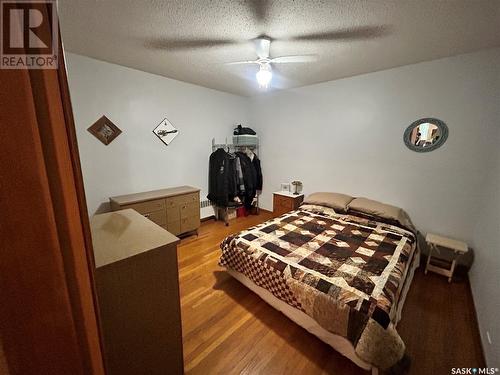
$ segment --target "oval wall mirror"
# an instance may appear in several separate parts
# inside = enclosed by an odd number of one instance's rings
[[[407,147],[412,150],[418,152],[427,152],[435,150],[444,144],[448,136],[448,126],[442,121],[435,118],[423,118],[414,122],[408,127],[404,133],[404,141]]]

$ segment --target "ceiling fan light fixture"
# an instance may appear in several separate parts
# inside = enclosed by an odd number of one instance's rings
[[[256,78],[260,88],[268,88],[269,84],[272,79],[272,72],[270,67],[267,63],[266,65],[261,65],[259,70],[256,74]]]

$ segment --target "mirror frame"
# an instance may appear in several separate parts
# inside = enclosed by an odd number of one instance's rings
[[[410,125],[406,129],[404,133],[403,138],[405,145],[411,150],[417,152],[429,152],[435,150],[443,145],[446,141],[448,137],[448,129],[447,125],[443,121],[436,118],[422,118],[415,121]],[[437,142],[427,147],[420,147],[415,145],[410,142],[411,132],[418,126],[424,123],[430,123],[436,125],[439,129],[441,133],[441,136]]]

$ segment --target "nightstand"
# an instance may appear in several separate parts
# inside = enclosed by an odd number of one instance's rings
[[[273,192],[273,213],[278,216],[290,211],[298,209],[304,198],[304,194],[295,195],[291,193],[287,192],[283,192]]]
[[[448,277],[448,282],[451,282],[458,257],[464,254],[468,251],[468,247],[466,243],[434,234],[428,233],[426,237],[426,241],[429,246],[429,251],[425,271],[426,275],[428,270]],[[431,263],[431,258],[440,252],[438,246],[449,249],[454,252],[450,268],[445,268]],[[445,261],[438,258],[439,262],[442,263]]]

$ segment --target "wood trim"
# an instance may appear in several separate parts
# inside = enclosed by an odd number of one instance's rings
[[[59,37],[58,41],[60,54],[59,65],[57,71],[57,80],[59,84],[60,97],[66,128],[67,145],[69,149],[73,173],[73,180],[75,191],[84,243],[85,254],[82,254],[82,260],[85,259],[89,276],[88,280],[90,288],[86,293],[90,293],[92,300],[88,299],[88,305],[92,302],[92,306],[87,306],[87,313],[92,327],[90,348],[87,359],[96,373],[104,372],[104,368],[102,354],[103,340],[99,325],[100,320],[99,316],[98,301],[95,279],[95,261],[92,243],[91,231],[88,211],[85,194],[83,177],[77,140],[76,129],[72,108],[70,93],[68,82],[66,64],[62,42],[62,35],[58,24]]]
[[[47,174],[38,127],[37,115],[33,101],[29,73],[21,70],[0,71],[0,99],[2,123],[16,126],[0,126],[0,146],[3,153],[0,162],[0,179],[2,183],[0,205],[2,216],[0,235],[2,254],[0,265],[1,304],[0,309],[0,328],[7,363],[11,373],[33,374],[40,373],[68,373],[83,374],[65,275]],[[76,369],[74,363],[80,364]]]
[[[2,343],[0,338],[0,374],[5,375],[10,375],[9,372],[6,361],[5,357]]]
[[[63,109],[66,125],[68,145],[73,169],[73,176],[79,209],[80,219],[83,231],[88,270],[90,276],[92,292],[92,300],[98,324],[100,322],[98,304],[98,300],[95,279],[95,260],[92,241],[90,223],[84,187],[83,175],[81,169],[80,154],[77,141],[76,128],[73,114],[70,94],[67,76],[66,61],[65,63],[64,52],[61,41],[59,37],[59,50],[61,51],[62,57],[59,62],[59,67],[57,71]],[[99,335],[100,347],[102,350],[103,344],[103,340],[102,333],[99,329]],[[97,346],[93,350],[97,351]],[[93,355],[98,357],[97,353]]]
[[[0,226],[2,257],[0,264],[1,305],[0,310],[0,328],[6,360],[11,373],[34,374],[46,373],[57,374],[104,374],[93,289],[92,258],[88,256],[90,242],[84,219],[87,215],[82,194],[83,186],[78,179],[79,163],[70,140],[75,126],[67,121],[71,107],[63,108],[61,87],[68,86],[58,70],[1,70],[0,75],[1,87],[0,98],[2,123],[11,125],[0,127],[0,146],[3,152],[0,164],[1,189],[0,210],[5,218]],[[64,67],[63,54],[60,46],[60,69]],[[43,23],[38,32],[51,33]]]
[[[76,191],[80,212],[81,221],[83,225],[87,255],[89,262],[89,270],[92,274],[95,268],[95,264],[92,243],[91,232],[85,193],[82,170],[81,169],[80,154],[77,141],[76,129],[72,109],[71,99],[69,90],[65,60],[63,55],[59,62],[59,68],[57,71],[63,109],[65,118],[68,141],[73,168]],[[59,38],[59,49],[64,52],[61,42],[61,38]]]

